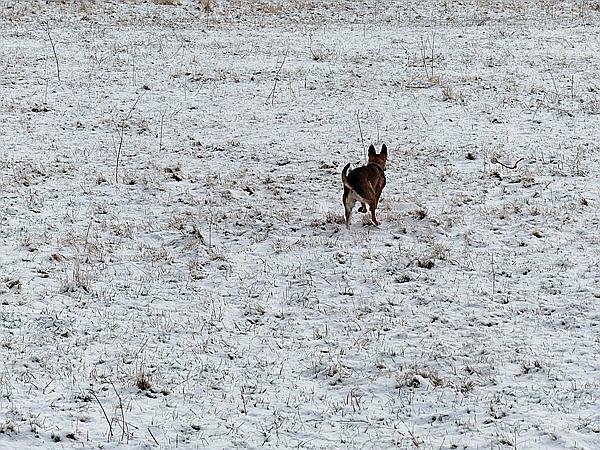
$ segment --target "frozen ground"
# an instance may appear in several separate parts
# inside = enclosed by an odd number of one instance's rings
[[[156,447],[171,448],[420,448],[425,449],[600,448],[600,232],[599,225],[600,3],[592,1],[498,2],[301,1],[265,0],[219,2],[208,17],[196,1],[5,1],[0,1],[0,409],[0,449]],[[363,143],[387,144],[391,152],[378,229],[362,223],[358,212],[350,232],[342,224],[340,168],[363,159]]]

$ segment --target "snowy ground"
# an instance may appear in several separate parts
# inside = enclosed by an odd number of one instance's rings
[[[178,448],[422,448],[427,449],[600,448],[600,183],[596,175],[600,170],[600,2],[434,1],[221,1],[208,17],[196,1],[4,1],[0,2],[0,397],[0,448],[116,448],[121,446]],[[358,212],[350,232],[342,224],[340,168],[363,160],[363,145],[386,143],[391,151],[378,228],[363,224]]]

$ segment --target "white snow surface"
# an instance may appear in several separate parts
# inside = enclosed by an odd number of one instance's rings
[[[318,448],[527,449],[600,448],[600,182],[600,3],[593,1],[303,1],[259,0],[214,2],[208,15],[200,1],[2,1],[0,14],[0,448]],[[364,148],[372,143],[391,150],[377,228],[357,211],[349,231],[343,226],[341,167],[364,162]]]

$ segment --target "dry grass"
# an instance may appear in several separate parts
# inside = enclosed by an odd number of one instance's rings
[[[149,376],[143,372],[138,372],[135,379],[136,385],[140,390],[145,391],[149,390],[152,386],[152,384],[151,380]]]

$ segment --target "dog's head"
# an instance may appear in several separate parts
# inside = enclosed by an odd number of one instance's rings
[[[371,144],[368,151],[368,160],[370,164],[376,164],[380,166],[384,171],[386,167],[388,152],[385,144],[382,145],[381,153],[377,154],[374,146]]]

